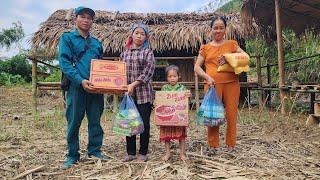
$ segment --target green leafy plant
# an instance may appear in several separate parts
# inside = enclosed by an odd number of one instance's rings
[[[306,57],[320,53],[320,37],[311,32],[306,32],[304,36],[298,37],[291,29],[285,29],[283,32],[284,39],[285,61],[289,61],[304,57]],[[320,55],[315,57],[290,63],[285,63],[286,84],[290,84],[295,80],[302,84],[313,83],[315,82],[320,83]],[[257,38],[246,41],[246,51],[251,55],[262,55],[262,65],[279,63],[278,62],[276,41],[269,44],[266,43],[266,40],[261,37],[257,37]],[[271,69],[271,83],[278,83],[278,67],[274,65]],[[249,74],[256,75],[256,70],[254,67]],[[266,76],[266,67],[262,70],[264,78]],[[250,65],[255,66],[255,61],[252,61]]]
[[[24,84],[26,83],[24,79],[20,76],[22,75],[14,75],[7,73],[0,73],[0,85],[9,85],[9,86],[11,85]]]
[[[49,74],[51,75],[47,77],[43,80],[46,82],[57,82],[61,81],[61,71],[56,69],[54,70]]]
[[[242,0],[233,0],[229,2],[224,5],[217,10],[217,12],[229,13],[238,12],[239,12],[242,6]]]
[[[24,80],[20,82],[30,82],[31,80],[31,64],[29,64],[26,58],[26,55],[24,54],[18,54],[8,59],[2,60],[0,60],[0,72],[3,73],[9,74],[14,77],[19,78],[21,77]],[[11,84],[15,84],[16,82],[12,83],[8,83]],[[2,79],[4,78],[3,76]]]

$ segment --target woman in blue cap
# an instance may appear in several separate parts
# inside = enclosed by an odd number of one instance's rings
[[[140,161],[147,161],[148,159],[147,155],[148,151],[149,140],[150,132],[150,125],[151,105],[153,98],[153,91],[151,83],[155,68],[155,63],[153,51],[150,49],[148,37],[149,37],[149,30],[147,26],[143,23],[134,24],[131,28],[130,37],[129,35],[126,45],[125,51],[121,53],[120,57],[121,61],[126,62],[127,67],[128,91],[128,95],[132,96],[135,101],[138,110],[143,120],[144,126],[144,132],[140,136],[140,147],[138,159]],[[136,159],[136,135],[131,137],[126,137],[127,147],[127,154],[124,158],[123,161],[127,162]]]

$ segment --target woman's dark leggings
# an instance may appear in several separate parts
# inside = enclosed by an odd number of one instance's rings
[[[136,104],[138,110],[142,118],[144,125],[144,131],[141,135],[140,133],[140,147],[139,154],[144,155],[145,155],[148,153],[148,149],[150,133],[150,118],[152,107],[151,108],[151,103],[146,103],[144,104]],[[127,147],[127,151],[128,155],[136,155],[136,136],[132,136],[130,137],[126,137]]]

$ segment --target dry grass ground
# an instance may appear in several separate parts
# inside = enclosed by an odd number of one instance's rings
[[[111,160],[104,162],[86,157],[87,131],[87,123],[85,119],[82,125],[80,134],[81,150],[81,160],[79,164],[67,170],[63,170],[61,166],[66,152],[66,143],[65,138],[66,124],[63,114],[62,100],[58,92],[42,94],[39,100],[39,112],[38,116],[32,116],[32,101],[30,89],[20,87],[8,88],[0,87],[0,179],[10,179],[26,171],[39,167],[39,170],[23,177],[27,179],[211,179],[294,179],[320,179],[320,129],[316,127],[305,127],[306,115],[293,114],[289,116],[282,116],[278,113],[266,110],[261,112],[256,109],[240,109],[238,128],[238,143],[236,152],[230,154],[223,148],[214,156],[207,156],[206,151],[207,145],[205,128],[198,126],[192,121],[188,130],[187,149],[190,160],[186,162],[179,161],[178,157],[177,144],[172,145],[173,158],[167,163],[161,161],[160,158],[164,151],[164,146],[158,142],[159,135],[157,126],[152,125],[150,147],[150,161],[143,163],[134,162],[122,164],[121,159],[125,152],[125,140],[111,132],[111,113],[105,113],[102,118],[102,123],[105,134],[103,152],[111,157]],[[221,130],[221,143],[224,147],[223,136],[225,130]]]

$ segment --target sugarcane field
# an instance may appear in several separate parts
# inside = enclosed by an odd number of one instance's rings
[[[0,23],[0,179],[44,180],[49,179],[125,180],[160,179],[189,180],[214,179],[238,180],[255,179],[320,179],[320,15],[320,0],[295,1],[289,0],[234,0],[112,1],[84,0],[30,1],[13,0],[2,3]]]

